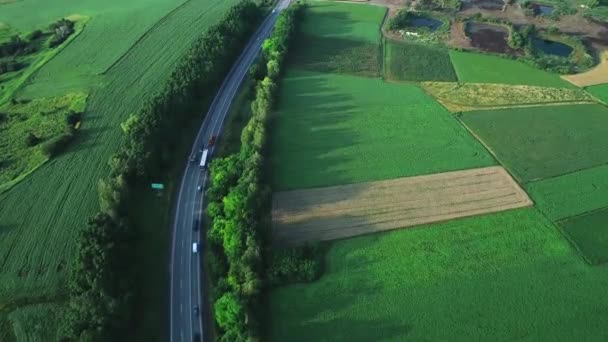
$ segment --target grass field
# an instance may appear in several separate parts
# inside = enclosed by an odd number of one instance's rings
[[[572,241],[591,264],[596,265],[608,262],[608,208],[575,217],[559,222],[559,224],[562,228],[569,236]]]
[[[408,340],[417,341],[540,340],[561,341],[584,340],[603,340],[608,338],[605,291],[608,281],[606,268],[590,268],[548,221],[534,209],[522,209],[361,237],[330,243],[326,258],[326,273],[315,283],[291,285],[274,290],[270,296],[271,319],[269,341],[382,341]]]
[[[525,183],[572,172],[608,163],[608,109],[599,105],[563,105],[500,110],[467,112],[461,116],[462,121],[494,152],[499,160],[521,181]]]
[[[290,245],[304,244],[312,241],[340,239],[359,235],[441,221],[528,206],[533,205],[527,195],[501,166],[482,168],[348,185],[273,193],[272,215],[274,239],[281,244]]]
[[[478,142],[445,110],[418,87],[409,85],[389,84],[380,80],[352,76],[295,71],[288,71],[282,83],[274,126],[271,130],[271,155],[273,174],[273,191],[354,183],[433,173],[486,166],[494,164],[494,160]]]
[[[484,109],[501,108],[511,106],[525,106],[551,104],[584,103],[592,103],[596,101],[582,89],[553,88],[519,85],[513,85],[478,83],[423,82],[422,87],[450,111],[455,112]]]
[[[535,202],[538,208],[552,220],[559,220],[573,216],[578,215],[605,207],[608,207],[608,165],[600,166],[576,172],[553,178],[531,183],[526,186],[528,192]]]
[[[64,308],[55,304],[33,304],[18,309],[12,312],[8,315],[8,319],[12,324],[16,341],[41,342],[54,341],[58,341],[58,334],[57,327],[64,314]]]
[[[425,44],[417,44],[404,42],[400,43],[387,40],[385,53],[387,77],[392,80],[405,81],[458,81],[450,57],[446,48],[436,47]]]
[[[490,83],[541,86],[547,87],[576,88],[575,86],[560,78],[559,74],[554,74],[546,72],[520,62],[495,56],[475,53],[457,51],[451,50],[450,55],[456,73],[460,82],[475,83]]]
[[[146,99],[161,87],[179,57],[202,32],[221,18],[221,14],[238,0],[191,0],[188,5],[172,12],[156,25],[152,19],[140,33],[148,32],[140,39],[134,36],[132,42],[137,41],[134,46],[125,45],[125,50],[114,55],[119,60],[101,76],[89,96],[82,129],[76,140],[66,152],[42,166],[10,190],[0,195],[0,274],[0,306],[27,297],[55,297],[63,292],[69,264],[74,252],[74,231],[85,224],[88,218],[98,210],[97,181],[109,171],[107,161],[123,139],[119,124],[139,108]],[[50,94],[66,91],[59,83],[55,88],[53,82],[45,82],[39,77],[23,92],[29,94]],[[151,6],[153,12],[164,6],[168,9],[154,18],[158,19],[179,4],[168,1],[157,6],[147,2],[140,2],[141,7],[118,19],[128,24],[135,12],[145,17],[145,9]],[[63,67],[69,67],[69,58],[71,49],[78,46],[75,40],[55,58],[63,60]],[[42,10],[31,12],[47,15],[47,11],[58,10],[60,6],[54,3],[43,6],[38,3]],[[106,13],[113,14],[109,3],[99,2],[97,8],[106,8]],[[41,75],[46,74],[45,68],[55,68],[50,62],[40,70]],[[99,70],[109,67],[109,63],[100,63]],[[65,1],[64,13],[71,2]],[[91,58],[84,51],[81,58]],[[80,88],[84,85],[76,82],[75,87]],[[95,21],[95,15],[92,15],[91,26]],[[134,8],[127,3],[124,8]],[[85,30],[79,40],[85,38]],[[114,39],[121,34],[113,34]]]

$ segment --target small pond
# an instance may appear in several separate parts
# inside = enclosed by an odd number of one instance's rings
[[[572,53],[573,49],[571,46],[558,42],[544,39],[537,37],[532,37],[532,44],[534,48],[539,50],[547,54],[559,56],[564,57],[568,57]]]
[[[508,30],[502,26],[480,23],[471,22],[466,25],[466,35],[470,38],[472,46],[484,51],[498,53],[507,53],[511,54],[516,52],[508,44],[507,40],[508,38]]]
[[[547,16],[552,14],[554,10],[554,7],[550,5],[543,4],[537,3],[533,3],[532,2],[531,7],[534,13],[534,15],[547,15]]]
[[[417,16],[411,16],[410,20],[409,21],[410,26],[420,28],[426,28],[430,30],[430,31],[434,31],[438,29],[438,28],[442,26],[443,22],[437,19],[425,17]]]

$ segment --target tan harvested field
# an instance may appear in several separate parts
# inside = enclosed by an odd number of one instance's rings
[[[274,240],[279,244],[296,245],[312,241],[337,239],[375,232],[488,213],[523,207],[533,205],[526,194],[501,166],[483,168],[404,178],[348,185],[273,193],[273,202],[272,215]]]
[[[572,75],[568,75],[562,76],[562,78],[577,86],[582,87],[608,83],[608,51],[604,51],[601,55],[600,63],[595,67],[583,73]]]

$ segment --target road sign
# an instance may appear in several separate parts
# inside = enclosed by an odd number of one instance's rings
[[[152,183],[151,186],[152,189],[157,190],[163,190],[164,188],[164,184],[158,183]]]

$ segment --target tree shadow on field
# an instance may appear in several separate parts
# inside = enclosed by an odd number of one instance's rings
[[[344,317],[344,313],[351,312],[363,316],[359,310],[369,309],[371,315],[382,309],[368,305],[358,305],[368,301],[365,297],[376,296],[382,292],[382,287],[379,283],[373,285],[357,283],[357,285],[348,290],[343,289],[331,294],[320,292],[315,292],[322,297],[327,296],[328,300],[318,299],[306,300],[306,290],[303,296],[294,297],[292,300],[286,301],[283,295],[277,297],[282,301],[277,305],[267,305],[278,309],[268,315],[271,329],[275,331],[272,340],[289,341],[367,341],[403,339],[411,330],[411,326],[403,322],[399,322],[399,317],[394,320],[368,318],[364,319]],[[296,285],[288,291],[294,294],[299,294],[301,285]],[[293,316],[297,311],[298,321],[290,319],[283,320],[283,317]],[[274,300],[271,295],[269,301]],[[278,326],[282,328],[272,328]],[[328,319],[324,317],[333,317]],[[276,333],[280,331],[285,333]]]
[[[308,9],[304,14],[303,31],[309,34],[323,35],[323,33],[333,36],[335,35],[340,36],[351,34],[354,27],[360,23],[356,20],[352,19],[349,13],[344,11],[335,11],[317,12],[311,13]],[[325,23],[332,23],[330,28],[326,27]],[[325,28],[323,30],[319,28]]]
[[[273,190],[277,191],[301,188],[320,187],[339,184],[349,184],[355,180],[344,169],[344,165],[352,161],[354,156],[339,151],[362,143],[360,134],[347,123],[360,112],[353,104],[353,96],[343,90],[330,86],[324,78],[313,73],[299,73],[291,77],[287,78],[282,86],[285,91],[280,98],[279,109],[271,119],[272,134],[270,138],[272,165],[275,172],[273,179]]]

